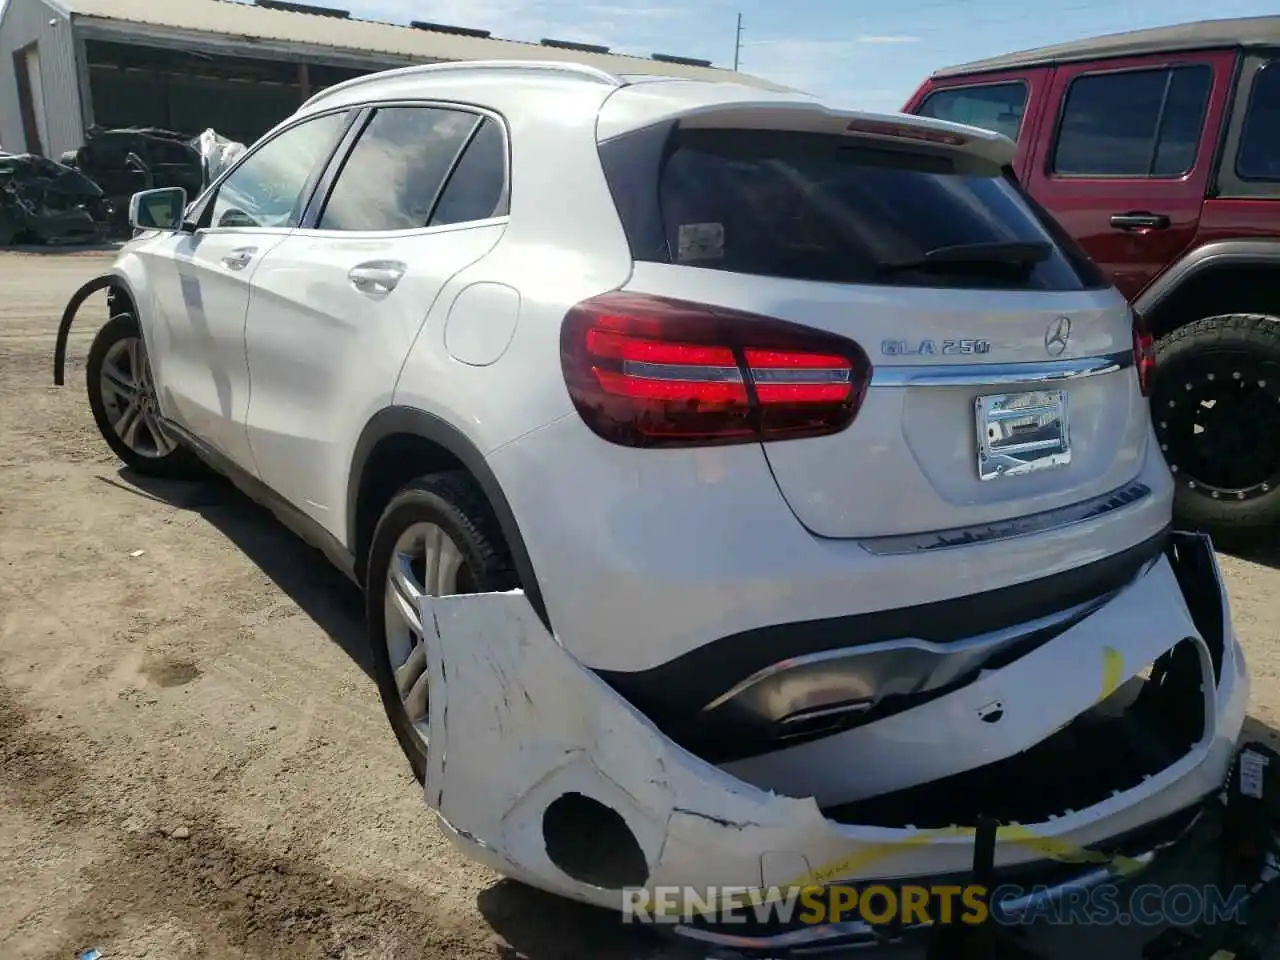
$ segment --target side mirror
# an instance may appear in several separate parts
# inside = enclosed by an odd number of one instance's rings
[[[136,230],[157,230],[171,232],[177,232],[183,228],[184,216],[187,204],[187,195],[185,189],[178,187],[167,187],[135,193],[130,200],[129,217],[130,225]]]

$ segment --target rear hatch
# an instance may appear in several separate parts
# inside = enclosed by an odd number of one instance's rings
[[[763,447],[781,493],[800,521],[816,535],[837,538],[919,533],[994,523],[1076,503],[1121,487],[1140,471],[1149,433],[1147,410],[1132,368],[1132,317],[1124,300],[1042,210],[1034,209],[1002,165],[1001,146],[977,131],[911,118],[874,119],[805,107],[789,111],[771,104],[756,111],[702,112],[604,142],[600,153],[637,261],[629,290],[740,310],[839,334],[858,343],[874,365],[870,386],[853,425],[833,435],[764,443]]]

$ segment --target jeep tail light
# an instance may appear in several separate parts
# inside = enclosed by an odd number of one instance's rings
[[[1149,330],[1143,317],[1137,311],[1133,311],[1133,357],[1142,396],[1149,396],[1150,378],[1155,366],[1154,338]]]
[[[683,446],[751,442],[830,434],[845,429],[856,417],[872,373],[865,351],[848,339],[788,322],[727,309],[647,295],[615,292],[585,301],[568,312],[561,331],[561,360],[565,380],[576,409],[591,429],[606,440],[628,446]]]

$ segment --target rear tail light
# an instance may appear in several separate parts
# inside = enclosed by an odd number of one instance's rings
[[[1154,339],[1141,315],[1135,310],[1133,316],[1133,357],[1142,396],[1149,396],[1150,379],[1155,366]]]
[[[842,337],[776,319],[689,302],[618,292],[590,299],[574,307],[564,319],[561,341],[562,370],[575,407],[590,428],[606,440],[628,446],[684,446],[750,442],[830,434],[845,429],[856,417],[870,379],[871,363],[858,345]]]

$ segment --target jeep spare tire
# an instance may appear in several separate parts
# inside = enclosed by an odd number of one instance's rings
[[[1204,318],[1180,328],[1157,342],[1151,386],[1152,419],[1155,432],[1175,480],[1174,518],[1180,523],[1225,539],[1253,536],[1280,527],[1280,317],[1256,314],[1233,314]]]

